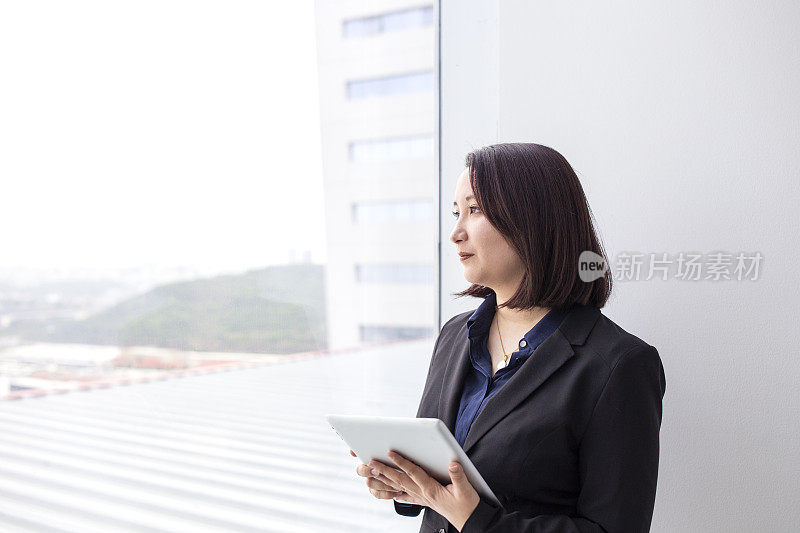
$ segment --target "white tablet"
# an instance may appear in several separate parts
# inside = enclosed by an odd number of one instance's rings
[[[499,501],[449,430],[441,420],[436,418],[386,417],[330,414],[325,417],[329,424],[365,465],[374,459],[397,469],[400,468],[386,455],[390,450],[394,450],[421,467],[432,477],[446,486],[451,483],[448,467],[451,462],[456,461],[461,464],[468,479],[479,495],[502,507]]]

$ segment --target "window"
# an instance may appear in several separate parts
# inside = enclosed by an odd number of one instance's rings
[[[433,135],[422,135],[420,136],[351,142],[349,146],[349,158],[352,163],[366,163],[403,160],[419,158],[434,158],[434,140]]]
[[[431,336],[435,334],[432,328],[416,327],[388,326],[374,325],[360,325],[360,340],[363,342],[379,342],[393,340],[397,340],[419,338]]]
[[[371,16],[347,20],[343,21],[343,38],[359,38],[384,33],[415,28],[420,28],[432,25],[434,16],[433,6],[425,6]]]
[[[432,71],[411,73],[361,80],[347,81],[347,99],[352,100],[374,97],[380,97],[430,91],[434,90],[434,80]]]
[[[364,202],[354,203],[352,212],[354,223],[378,223],[427,221],[434,220],[434,202],[430,199],[419,199],[417,200],[400,200]]]
[[[432,284],[434,281],[434,270],[433,265],[405,264],[373,264],[369,265],[355,264],[356,281],[360,283],[411,283]]]
[[[0,259],[0,403],[4,485],[0,497],[0,531],[47,531],[56,523],[74,531],[244,531],[256,524],[273,531],[388,531],[413,524],[370,497],[343,442],[323,424],[326,413],[414,416],[436,335],[438,205],[433,132],[436,128],[436,28],[432,8],[407,8],[434,2],[254,2],[237,4],[180,0],[164,4],[107,2],[99,9],[22,2],[2,11],[2,42],[15,51],[2,66],[0,138],[7,142],[0,161],[6,202],[0,212],[3,237]],[[388,38],[343,40],[343,25],[354,35],[393,32]],[[393,392],[383,399],[361,386],[364,378]],[[402,257],[395,248],[375,236],[401,236]],[[399,93],[412,97],[376,100]]]

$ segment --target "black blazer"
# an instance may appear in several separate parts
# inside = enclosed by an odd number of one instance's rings
[[[483,498],[463,528],[461,533],[496,532],[649,532],[654,506],[659,458],[659,434],[666,380],[658,350],[611,322],[597,307],[576,305],[569,312],[558,329],[542,343],[476,417],[462,447],[504,506],[500,509]],[[453,433],[464,381],[470,363],[466,322],[473,310],[455,316],[444,325],[436,341],[417,415],[422,418],[440,418]],[[431,508],[425,507],[420,532],[456,532],[455,528]],[[394,503],[398,513],[417,517],[422,506],[404,506]]]

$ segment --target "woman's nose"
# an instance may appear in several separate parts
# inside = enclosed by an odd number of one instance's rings
[[[465,236],[464,229],[461,225],[461,221],[456,219],[456,223],[453,227],[453,231],[450,232],[450,242],[457,244],[461,241],[463,241]]]
[[[461,225],[457,222],[454,228],[451,233],[450,238],[451,242],[456,244],[461,241],[462,241],[464,237],[464,233]]]

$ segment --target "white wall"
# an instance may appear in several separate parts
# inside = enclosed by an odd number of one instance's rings
[[[454,314],[477,307],[479,300],[454,300],[448,295],[467,286],[449,236],[453,224],[449,211],[456,179],[468,149],[497,142],[536,142],[558,149],[577,170],[611,258],[621,251],[656,252],[761,252],[765,258],[757,281],[618,281],[604,313],[660,350],[667,381],[661,437],[662,453],[653,531],[795,531],[800,523],[800,373],[796,247],[800,243],[798,130],[800,126],[799,4],[792,2],[672,2],[657,6],[633,2],[572,2],[441,0],[442,323]]]

